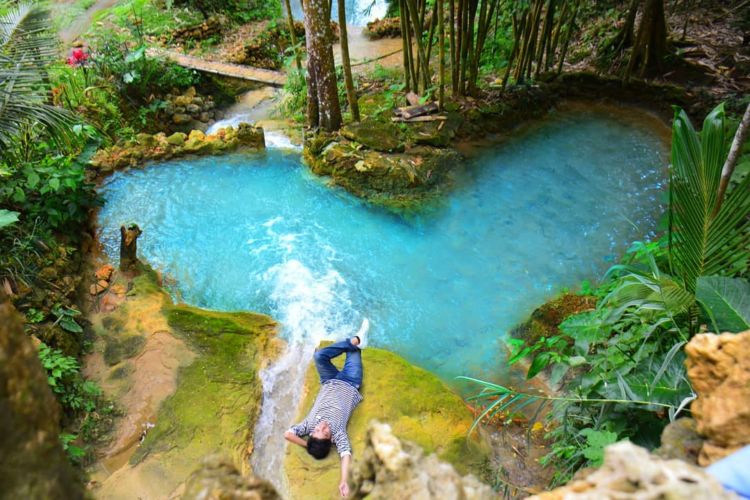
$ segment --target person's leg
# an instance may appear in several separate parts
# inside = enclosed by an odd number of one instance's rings
[[[348,339],[332,344],[314,353],[314,359],[320,378],[320,382],[323,383],[328,380],[335,378],[339,375],[339,371],[330,360],[353,349],[358,350]]]
[[[359,340],[355,337],[353,340],[358,343],[353,344],[351,338],[348,342],[351,347],[347,351],[345,363],[342,369],[335,378],[349,383],[359,389],[362,383],[363,373],[363,367],[361,359],[361,351],[358,346]]]

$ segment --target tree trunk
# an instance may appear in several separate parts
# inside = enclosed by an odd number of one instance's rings
[[[340,38],[342,61],[344,72],[347,97],[351,111],[353,120],[357,122],[360,121],[360,117],[357,98],[353,82],[349,53],[346,21],[345,4],[345,0],[338,0],[338,13],[340,32]]]
[[[294,52],[295,58],[296,67],[301,74],[302,68],[301,58],[299,52],[299,48],[297,45],[296,35],[295,33],[294,22],[292,14],[290,0],[284,0],[287,13],[287,17],[288,27],[290,34],[290,40],[292,44]]]
[[[739,124],[736,132],[728,155],[722,169],[720,183],[718,191],[716,204],[712,214],[712,218],[717,215],[721,207],[726,190],[733,173],[742,148],[747,138],[750,131],[750,105],[749,103]]]
[[[137,239],[143,233],[135,223],[129,226],[121,226],[120,231],[121,235],[120,250],[120,271],[128,271],[135,270],[137,265],[139,262],[137,258]]]
[[[445,35],[443,14],[444,6],[444,0],[437,0],[438,8],[437,15],[438,19],[437,21],[439,28],[438,40],[439,46],[439,89],[438,96],[439,110],[443,112],[444,106],[444,91],[445,83],[444,79],[445,67]]]
[[[629,63],[625,75],[625,80],[629,79],[635,69],[639,69],[639,73],[641,77],[647,74],[662,73],[664,66],[664,60],[667,54],[667,31],[664,10],[664,0],[646,0],[638,32]]]
[[[339,103],[333,53],[331,44],[332,38],[330,31],[329,12],[329,2],[325,0],[305,0],[304,20],[306,34],[306,44],[308,55],[308,122],[310,127],[322,129],[329,132],[338,130],[342,123],[341,111]]]

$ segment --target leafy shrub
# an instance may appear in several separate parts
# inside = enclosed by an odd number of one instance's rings
[[[42,364],[47,373],[49,386],[58,398],[63,408],[71,413],[79,411],[91,412],[95,410],[97,398],[101,396],[101,390],[94,382],[83,380],[78,362],[74,357],[64,355],[60,350],[53,349],[42,342],[39,349],[39,357]]]
[[[11,207],[21,213],[21,217],[27,221],[43,220],[47,227],[60,230],[76,227],[87,220],[90,209],[98,205],[99,201],[92,184],[87,182],[84,167],[68,157],[46,155],[36,162],[32,162],[16,168],[6,167],[7,176],[0,188],[0,204]]]

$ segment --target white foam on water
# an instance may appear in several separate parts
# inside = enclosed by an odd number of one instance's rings
[[[214,134],[220,130],[224,128],[233,127],[238,127],[240,123],[252,123],[253,121],[248,113],[241,113],[232,116],[228,118],[217,121],[209,127],[206,131],[206,135]]]
[[[352,318],[357,315],[352,309],[346,282],[333,265],[336,256],[330,246],[322,245],[315,262],[304,263],[294,256],[298,251],[297,245],[302,239],[300,234],[284,231],[284,218],[277,217],[265,222],[266,234],[262,242],[254,241],[255,250],[261,253],[273,253],[279,262],[258,273],[254,278],[268,285],[273,316],[283,325],[282,337],[287,341],[287,349],[278,360],[262,371],[263,399],[260,417],[256,426],[251,464],[255,474],[270,481],[282,492],[286,491],[285,479],[282,472],[285,446],[284,432],[294,423],[305,374],[315,348],[321,340],[343,338],[352,333]]]

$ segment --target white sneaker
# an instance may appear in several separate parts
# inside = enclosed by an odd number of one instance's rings
[[[361,349],[367,348],[368,340],[367,334],[370,326],[368,318],[364,318],[358,332],[354,335],[360,338],[360,342],[358,346]]]

